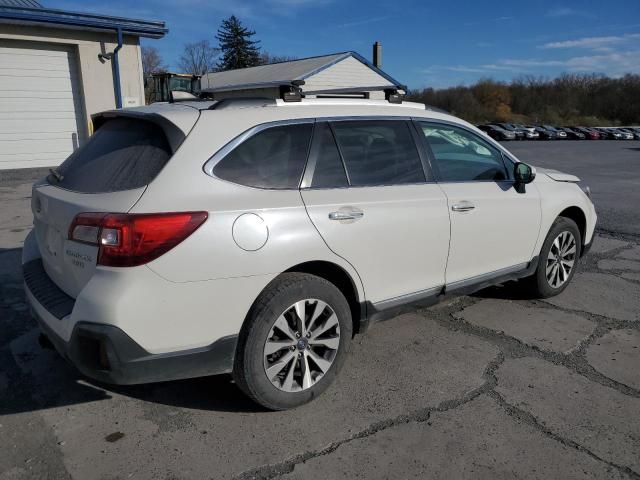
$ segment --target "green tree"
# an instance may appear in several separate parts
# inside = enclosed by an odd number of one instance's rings
[[[215,38],[219,41],[219,46],[222,56],[218,63],[218,67],[220,71],[256,66],[261,64],[260,56],[259,41],[251,40],[256,31],[250,30],[244,26],[238,18],[233,15],[227,19],[223,20]]]

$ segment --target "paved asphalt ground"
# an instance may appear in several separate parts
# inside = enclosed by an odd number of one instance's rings
[[[124,388],[101,386],[82,379],[57,355],[38,346],[38,333],[25,305],[19,262],[20,246],[30,227],[29,186],[22,175],[0,176],[0,479],[48,478],[53,479],[285,478],[289,479],[384,478],[484,478],[488,479],[537,478],[640,479],[640,214],[632,209],[640,204],[640,142],[585,142],[515,143],[507,145],[525,161],[582,175],[592,186],[605,232],[599,234],[573,282],[563,294],[547,301],[522,300],[512,286],[496,287],[374,326],[366,335],[355,338],[350,355],[337,383],[316,401],[291,412],[263,412],[244,398],[226,376]]]
[[[522,161],[544,168],[551,168],[577,175],[591,188],[600,217],[599,230],[614,233],[624,233],[640,235],[640,141],[563,141],[527,142],[508,142],[503,145],[510,150]]]

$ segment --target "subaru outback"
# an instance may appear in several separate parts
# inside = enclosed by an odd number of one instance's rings
[[[115,384],[139,384],[230,372],[241,390],[267,409],[288,409],[312,400],[329,387],[344,363],[353,334],[365,332],[371,324],[414,308],[428,306],[453,295],[467,294],[490,285],[514,280],[530,296],[542,298],[560,294],[573,277],[578,262],[591,245],[597,215],[588,193],[572,175],[529,167],[468,122],[416,103],[326,98],[289,102],[278,99],[238,99],[168,103],[106,112],[94,117],[95,134],[50,175],[33,186],[32,201],[34,227],[25,242],[22,261],[27,299],[45,337],[83,374],[98,381]]]

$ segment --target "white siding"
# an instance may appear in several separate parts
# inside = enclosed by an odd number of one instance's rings
[[[308,92],[358,87],[383,87],[392,85],[389,81],[366,65],[353,57],[348,57],[333,65],[305,79],[304,91]]]
[[[79,91],[78,69],[72,47],[36,42],[18,42],[0,39],[0,169],[57,166],[79,145],[79,131],[84,123]]]

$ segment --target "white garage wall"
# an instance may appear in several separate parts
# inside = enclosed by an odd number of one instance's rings
[[[23,90],[32,89],[33,98],[38,97],[39,102],[26,102],[12,94],[0,96],[0,143],[0,154],[5,153],[5,149],[13,148],[11,160],[7,160],[10,155],[0,155],[0,169],[57,166],[66,156],[51,156],[53,151],[63,151],[68,148],[70,136],[59,138],[59,132],[72,132],[73,120],[68,114],[75,109],[77,142],[81,145],[85,142],[91,129],[90,120],[92,114],[115,108],[115,101],[111,61],[99,59],[99,53],[112,52],[116,45],[116,32],[100,32],[83,30],[7,24],[0,24],[0,46],[15,48],[22,47],[59,52],[40,56],[38,64],[33,73],[36,78],[39,70],[50,69],[50,75],[42,79],[24,77],[24,81],[3,77],[0,81],[13,90],[18,82]],[[130,106],[144,104],[144,94],[139,39],[125,34],[123,47],[119,52],[121,84],[123,100]],[[32,59],[12,55],[0,58],[0,76],[9,68],[19,70],[30,64]],[[37,121],[45,112],[55,131],[36,131]],[[5,134],[22,134],[17,143],[10,147]],[[55,56],[61,53],[67,56],[70,66],[66,73],[60,59]],[[74,104],[70,107],[67,91],[70,82],[72,87]],[[5,130],[7,118],[15,121],[10,127],[19,132]],[[19,110],[20,118],[12,113]],[[14,62],[13,67],[8,64],[9,60]],[[43,98],[43,90],[48,94]]]
[[[84,123],[79,84],[78,68],[72,47],[44,43],[18,42],[0,39],[0,122],[0,169],[56,166],[78,147]]]

